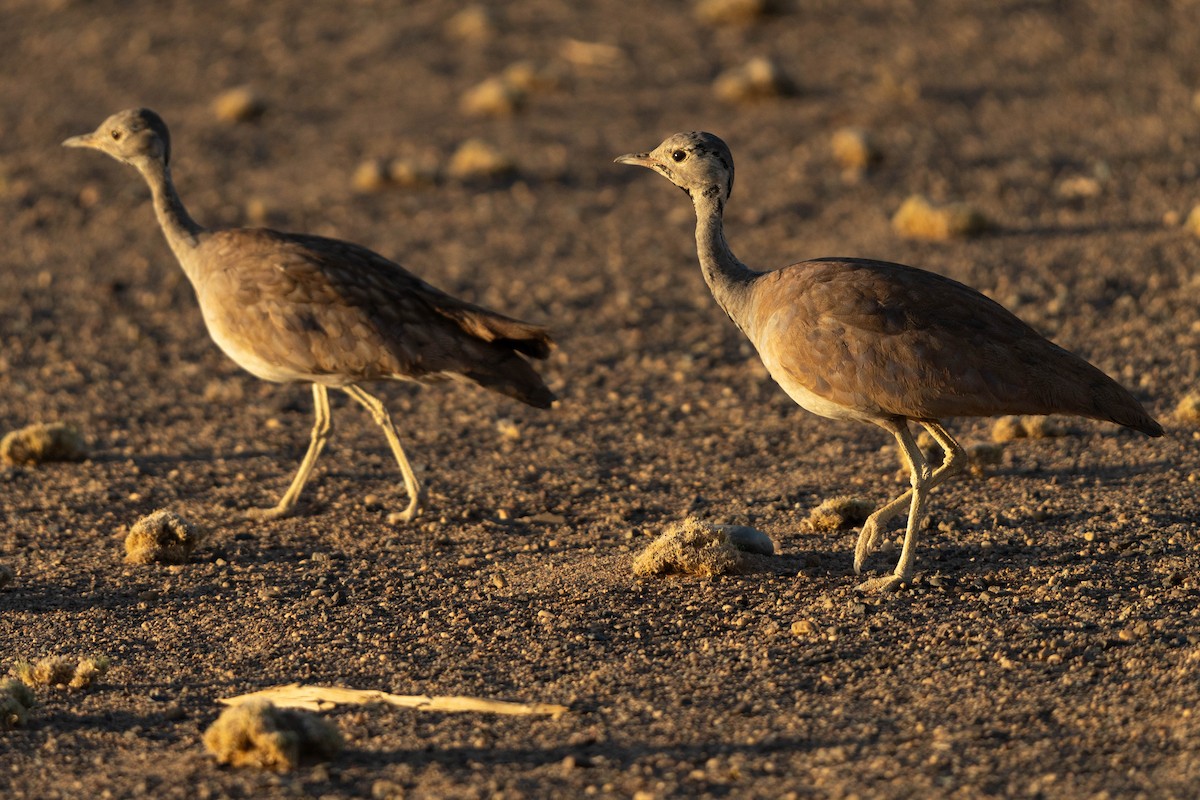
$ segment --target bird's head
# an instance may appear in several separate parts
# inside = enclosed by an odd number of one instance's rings
[[[124,110],[109,117],[93,132],[69,138],[61,144],[68,147],[85,147],[99,150],[122,162],[137,166],[148,161],[157,161],[165,165],[169,162],[170,150],[170,139],[168,129],[159,115],[150,109],[137,108]]]
[[[626,154],[615,159],[616,163],[639,165],[655,170],[689,194],[694,200],[699,197],[716,198],[721,207],[731,194],[734,175],[733,159],[729,147],[718,137],[708,132],[685,132],[672,135],[650,152]]]

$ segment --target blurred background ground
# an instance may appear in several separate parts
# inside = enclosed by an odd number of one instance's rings
[[[93,455],[82,463],[0,468],[0,559],[16,576],[0,593],[0,669],[48,654],[112,657],[110,672],[86,691],[45,690],[28,724],[0,734],[0,786],[8,797],[128,796],[611,797],[1191,796],[1200,777],[1197,430],[1172,411],[1197,384],[1200,240],[1181,225],[1200,198],[1200,3],[1175,2],[780,2],[767,14],[712,15],[713,3],[509,2],[472,7],[446,2],[7,2],[0,46],[0,427],[64,420],[83,429]],[[1013,442],[986,478],[958,480],[937,490],[914,587],[896,597],[861,598],[852,591],[853,532],[802,532],[801,521],[825,498],[845,492],[881,502],[905,485],[885,433],[803,413],[769,380],[750,347],[712,302],[695,264],[691,208],[658,177],[610,162],[687,129],[710,129],[730,143],[738,165],[726,232],[740,258],[759,269],[832,254],[884,258],[926,267],[977,287],[1126,384],[1169,429],[1161,441],[1078,420],[1064,437]],[[128,167],[57,143],[135,104],[156,108],[173,128],[173,174],[194,217],[208,225],[260,224],[358,240],[455,294],[553,327],[561,346],[544,371],[563,402],[545,414],[471,388],[380,386],[432,496],[417,525],[388,526],[404,490],[381,435],[364,413],[335,397],[335,431],[298,518],[258,525],[236,512],[277,500],[306,445],[312,410],[307,389],[266,385],[239,371],[207,338],[191,290],[154,226],[146,188]],[[199,744],[221,697],[292,680],[563,703],[573,711],[559,720],[439,715],[362,708],[330,712],[349,744],[336,761],[282,775],[218,768]],[[688,516],[764,529],[781,547],[772,569],[731,578],[634,579],[631,557],[667,525]],[[136,519],[162,506],[187,515],[210,535],[186,567],[126,566],[121,542]],[[900,237],[889,219],[910,195],[970,203],[993,223],[988,234],[936,243]],[[845,127],[866,130],[882,158],[864,172],[837,163],[830,140]],[[450,174],[454,153],[475,138],[510,163],[501,175]],[[723,74],[754,61],[770,80],[747,90]],[[987,440],[990,421],[954,421],[965,442]],[[234,88],[251,92],[248,109],[213,105]]]

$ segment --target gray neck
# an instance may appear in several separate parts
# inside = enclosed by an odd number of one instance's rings
[[[737,259],[731,251],[724,237],[722,216],[723,202],[719,192],[711,191],[703,194],[696,192],[692,194],[697,217],[696,239],[699,261],[705,279],[716,301],[739,328],[745,330],[744,320],[752,284],[762,274],[751,269]]]
[[[171,179],[169,167],[158,159],[148,159],[135,164],[149,185],[152,192],[155,213],[168,244],[189,277],[193,277],[190,269],[191,255],[199,243],[200,235],[206,230],[191,218],[179,197]]]

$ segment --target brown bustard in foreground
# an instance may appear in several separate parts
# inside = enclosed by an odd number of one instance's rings
[[[470,381],[538,408],[548,408],[555,398],[525,357],[546,359],[553,345],[548,330],[457,299],[433,287],[395,263],[363,247],[334,239],[260,229],[209,230],[194,222],[180,201],[170,176],[170,133],[159,115],[147,109],[129,109],[109,117],[92,133],[66,139],[64,146],[94,148],[136,168],[150,185],[156,215],[169,245],[194,288],[210,337],[229,357],[252,374],[267,381],[312,383],[316,416],[309,447],[289,488],[275,507],[251,511],[256,518],[276,518],[290,514],[332,429],[327,388],[340,388],[365,407],[382,428],[403,475],[410,502],[400,517],[406,522],[420,514],[425,497],[383,403],[358,385],[366,381],[391,379],[430,383],[447,379]]]
[[[871,514],[861,530],[853,560],[856,573],[881,541],[886,524],[908,507],[908,523],[901,556],[893,574],[864,582],[860,590],[892,590],[911,579],[917,538],[928,492],[964,466],[965,452],[939,421],[942,417],[1062,413],[1111,421],[1157,438],[1163,429],[1127,391],[1091,364],[1048,341],[1000,305],[957,281],[911,267],[862,259],[831,258],[802,262],[771,272],[756,272],[737,260],[724,239],[722,216],[735,174],[730,150],[720,138],[706,132],[675,133],[651,152],[623,155],[615,161],[654,169],[690,195],[697,215],[696,241],[702,273],[718,304],[755,346],[768,371],[793,400],[809,411],[826,417],[874,423],[894,434],[912,487]],[[926,462],[909,429],[910,420],[924,427],[946,453],[936,470]]]

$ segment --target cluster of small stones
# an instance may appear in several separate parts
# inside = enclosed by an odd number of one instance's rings
[[[1062,420],[1054,417],[1029,415],[1025,416],[1018,416],[1010,415],[997,418],[992,427],[991,436],[993,442],[1000,443],[1026,438],[1032,439],[1057,437],[1065,435],[1068,431]]]
[[[75,659],[59,656],[51,656],[34,663],[20,663],[14,666],[10,672],[14,678],[29,688],[45,687],[80,690],[90,686],[107,672],[111,662],[105,657]]]
[[[420,188],[434,185],[446,178],[462,182],[500,180],[514,176],[518,172],[516,162],[496,147],[480,139],[474,138],[463,142],[442,167],[434,157],[399,158],[386,160],[374,159],[361,163],[352,177],[352,184],[356,191],[367,193],[377,192],[393,188]]]

